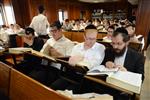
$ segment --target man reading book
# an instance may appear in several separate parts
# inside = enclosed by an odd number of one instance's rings
[[[97,34],[98,33],[96,28],[95,26],[91,24],[92,25],[88,25],[85,29],[84,39],[85,41],[81,43],[80,43],[73,47],[71,54],[71,57],[69,59],[69,64],[73,65],[73,66],[77,64],[85,66],[89,69],[93,68],[92,67],[100,65],[102,63],[104,56],[105,49],[104,45],[100,44],[96,42]],[[72,85],[71,82],[65,80],[60,78],[61,79],[59,79],[52,84],[51,83],[51,88],[56,89],[56,90],[59,89],[72,89],[76,87],[74,86],[70,86]],[[68,75],[70,79],[76,81],[80,83],[82,77],[83,76],[77,73],[73,70],[68,69],[70,70],[68,72],[68,70],[66,71],[67,75],[68,78]]]
[[[64,57],[69,56],[74,45],[74,43],[70,40],[65,37],[62,32],[61,26],[62,26],[59,21],[55,21],[55,22],[51,24],[50,31],[50,32],[52,36],[52,38],[48,39],[44,45],[40,52],[48,56],[55,57]],[[61,67],[61,65],[57,63],[53,63],[53,62],[48,65],[48,61],[44,59],[42,61],[41,67],[42,65],[41,69],[37,70],[34,70],[31,74],[33,78],[45,84],[45,83],[49,84],[55,80],[56,79],[57,79],[60,67]],[[49,66],[48,68],[46,67],[45,69],[45,66]]]
[[[130,38],[126,29],[122,27],[123,28],[120,28],[116,29],[114,33],[113,33],[111,45],[112,45],[112,48],[109,48],[105,50],[105,57],[103,63],[106,67],[111,68],[119,67],[120,70],[125,71],[129,71],[142,74],[142,79],[144,79],[144,57],[143,55],[128,47],[129,42]]]
[[[128,47],[129,42],[130,38],[126,29],[122,27],[121,28],[117,28],[114,32],[112,37],[112,41],[111,43],[112,47],[111,48],[107,48],[105,51],[105,57],[103,63],[105,66],[111,69],[111,68],[115,68],[117,67],[120,69],[118,70],[125,71],[130,71],[135,73],[139,73],[142,74],[142,80],[144,80],[144,56],[141,54]],[[121,98],[118,97],[114,100],[123,100],[125,99]],[[127,100],[126,98],[125,100]]]

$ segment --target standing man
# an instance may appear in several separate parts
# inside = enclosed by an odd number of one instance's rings
[[[45,13],[45,9],[42,5],[38,7],[38,10],[39,14],[37,16],[33,17],[32,21],[31,22],[30,27],[34,29],[38,36],[44,39],[47,39],[48,38],[47,29],[49,27],[49,23],[46,16],[44,15]]]

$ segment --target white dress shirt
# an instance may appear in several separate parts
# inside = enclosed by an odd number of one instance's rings
[[[74,47],[72,51],[71,56],[79,56],[77,55],[82,56],[83,56],[83,61],[79,62],[78,64],[87,66],[88,68],[89,69],[90,69],[95,66],[97,66],[101,64],[104,58],[105,52],[105,46],[101,44],[97,43],[96,43],[92,46],[93,47],[87,50],[84,49],[84,43],[80,43],[75,46]]]
[[[42,14],[40,14],[38,15],[34,17],[33,17],[32,21],[30,25],[30,27],[32,27],[38,35],[47,35],[47,29],[49,25],[49,23],[47,19],[47,17]]]
[[[41,50],[42,53],[49,55],[49,49],[46,48],[50,46],[52,47],[58,51],[60,53],[64,55],[62,56],[70,56],[70,54],[74,45],[75,44],[64,36],[61,36],[63,37],[58,40],[57,41],[53,38],[48,39],[47,42],[46,42]]]
[[[115,57],[114,63],[117,65],[124,66],[124,63],[127,51],[128,48],[127,47],[123,55],[119,57]]]

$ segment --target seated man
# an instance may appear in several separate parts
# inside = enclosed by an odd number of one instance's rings
[[[52,38],[48,39],[46,43],[44,45],[41,51],[43,53],[50,56],[57,57],[66,56],[70,56],[71,51],[74,45],[74,43],[68,39],[63,35],[60,22],[54,22],[51,26],[51,30]]]
[[[117,28],[114,32],[112,38],[112,43],[111,41],[112,48],[110,48],[106,49],[105,53],[105,57],[103,63],[106,67],[111,68],[120,67],[118,68],[122,71],[129,71],[142,74],[142,80],[144,80],[144,56],[141,54],[135,51],[128,47],[129,42],[130,38],[126,29],[124,28]],[[123,98],[119,98],[117,94],[117,98],[116,96],[115,100],[124,100]],[[126,98],[125,100],[127,100]]]
[[[84,36],[85,42],[81,43],[80,43],[75,46],[74,47],[72,51],[71,56],[69,60],[69,63],[72,65],[78,64],[83,65],[88,67],[88,69],[91,69],[92,67],[100,65],[102,63],[104,56],[104,52],[105,48],[104,45],[97,43],[96,44],[97,32],[98,34],[96,27],[93,25],[89,25],[85,28],[85,32]],[[51,83],[51,88],[56,89],[56,90],[59,89],[73,89],[74,87],[75,86],[71,87],[70,86],[74,84],[72,84],[68,81],[61,78],[59,79],[52,84]],[[76,81],[80,83],[82,77],[83,76],[79,74],[74,71],[75,70],[67,69],[69,70],[65,71],[67,75],[67,77],[74,81]]]
[[[113,25],[111,26],[109,26],[107,30],[107,37],[106,35],[103,39],[104,42],[111,42],[112,35],[115,29]]]
[[[84,65],[88,67],[88,69],[92,68],[92,67],[100,65],[102,63],[104,56],[104,51],[105,49],[104,45],[100,44],[101,43],[96,43],[97,36],[97,32],[98,34],[96,27],[94,25],[90,25],[85,28],[85,32],[84,36],[85,42],[79,44],[74,47],[72,51],[71,56],[69,60],[69,63],[73,65],[78,64]]]
[[[74,45],[74,43],[65,37],[62,32],[61,25],[59,21],[54,22],[51,26],[51,30],[52,38],[48,39],[46,43],[44,45],[40,52],[41,52],[49,56],[56,57],[61,57],[70,56],[71,51]],[[50,63],[50,65],[48,65],[48,61],[46,60],[42,60],[42,65],[40,70],[36,70],[31,73],[31,76],[35,79],[39,81],[42,80],[44,80],[40,82],[52,83],[50,82],[53,82],[56,78],[57,80],[59,70],[61,66],[60,64],[56,63]],[[43,66],[48,66],[48,68],[46,68]],[[42,73],[43,75],[43,76],[41,75]],[[47,74],[49,75],[46,75]],[[46,79],[47,78],[49,79]]]
[[[28,28],[25,29],[25,34],[23,38],[24,46],[24,47],[31,48],[34,50],[39,51],[41,50],[44,44],[44,42],[41,38],[37,37],[34,36],[34,32],[35,32],[33,28],[28,27]],[[19,64],[18,64],[16,68],[20,71],[26,74],[28,74],[34,69],[38,67],[35,65],[39,65],[41,63],[41,59],[38,58],[34,56],[27,54],[25,54],[24,57],[23,61]]]

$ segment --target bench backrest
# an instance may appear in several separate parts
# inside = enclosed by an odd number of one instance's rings
[[[14,69],[12,69],[11,72],[10,90],[10,99],[13,100],[70,100],[70,99],[57,93],[57,92],[47,87],[36,81],[21,73]]]
[[[8,96],[9,92],[9,87],[10,73],[11,67],[10,67],[7,65],[1,62],[0,63],[0,91],[4,93],[4,94]]]

